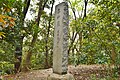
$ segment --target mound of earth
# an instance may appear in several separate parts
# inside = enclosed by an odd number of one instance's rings
[[[120,80],[120,79],[119,75],[116,74],[115,76],[115,71],[113,70],[114,66],[102,65],[81,65],[74,67],[76,66],[70,66],[72,65],[68,66],[68,72],[70,73],[74,76],[75,80]],[[52,72],[52,68],[48,69],[40,70],[32,70],[28,72],[22,72],[15,75],[9,75],[1,76],[2,79],[3,77],[3,80],[47,80],[47,76],[49,76]]]

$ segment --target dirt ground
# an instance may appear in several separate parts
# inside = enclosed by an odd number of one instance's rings
[[[76,66],[71,66],[71,64],[68,68],[68,72],[72,74],[73,74],[73,75],[75,79],[76,80],[120,80],[120,79],[119,75],[116,74],[115,76],[115,71],[113,71],[113,66],[103,65],[81,65],[74,67]],[[52,72],[52,68],[48,69],[40,70],[32,70],[28,72],[24,73],[22,72],[15,75],[10,75],[0,76],[1,80],[46,80],[48,75],[50,75]],[[117,76],[119,77],[116,77]]]

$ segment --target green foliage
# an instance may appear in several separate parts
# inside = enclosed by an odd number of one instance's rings
[[[0,62],[0,72],[1,70],[0,75],[9,74],[13,74],[14,72],[14,65],[8,62],[2,62],[4,61]]]
[[[80,41],[79,37],[78,40],[76,37],[76,41],[75,41],[73,46],[77,46],[72,48],[74,49],[74,52],[75,54],[72,53],[70,54],[78,57],[72,58],[72,60],[74,59],[77,65],[78,64],[84,64],[82,63],[89,64],[110,64],[115,58],[114,59],[113,54],[115,55],[119,55],[119,53],[120,49],[118,45],[119,45],[119,29],[118,27],[113,25],[114,22],[118,22],[119,20],[119,11],[120,7],[117,6],[120,6],[120,5],[116,3],[120,1],[118,0],[113,1],[111,0],[102,0],[100,1],[96,0],[92,0],[90,1],[89,2],[90,5],[87,6],[93,5],[92,9],[89,10],[91,10],[89,14],[86,15],[88,16],[83,19],[85,20],[81,20],[81,17],[79,17],[75,20],[71,20],[70,27],[71,25],[71,30],[69,31],[77,32],[78,34],[82,33],[82,42],[78,42]],[[113,50],[114,47],[114,53],[112,52]],[[80,3],[76,3],[77,5]],[[77,52],[76,50],[75,47],[76,49],[77,47]],[[117,62],[116,59],[115,61]]]
[[[14,46],[11,46],[13,45],[6,43],[8,42],[2,41],[0,45],[0,72],[1,70],[0,75],[9,74],[13,74],[14,72],[14,60],[15,62],[14,57],[14,53],[13,55],[14,51]],[[9,46],[9,47],[8,48],[8,46]]]
[[[33,69],[40,69],[44,68],[44,60],[45,58],[43,53],[36,53],[36,54],[32,56],[31,63],[32,70]]]
[[[6,43],[8,42],[3,41],[2,43],[1,41],[0,48],[0,61],[6,61],[12,63],[14,63],[14,53],[13,55],[14,51],[14,46],[11,46],[13,45]],[[9,47],[8,48],[8,46],[9,46]]]

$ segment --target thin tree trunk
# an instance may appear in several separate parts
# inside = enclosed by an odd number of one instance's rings
[[[15,73],[19,72],[20,70],[21,72],[20,65],[21,67],[22,57],[22,50],[23,38],[25,37],[20,35],[19,38],[20,38],[19,41],[16,42],[18,42],[16,47],[15,48],[15,61],[14,65]],[[23,11],[23,14],[22,23],[24,27],[24,20],[26,16],[30,3],[31,0],[25,0],[24,4],[25,4]]]
[[[79,48],[79,52],[77,51],[78,60],[78,64],[77,65],[79,64],[80,60],[80,55],[82,52],[81,48],[82,50],[82,30],[79,34],[79,46],[80,44]]]
[[[23,72],[28,71],[29,71],[30,67],[30,62],[32,55],[32,48],[34,48],[35,43],[37,39],[38,33],[39,32],[35,32],[33,35],[33,37],[30,45],[29,48],[28,52],[25,58],[25,61],[23,63],[22,70]],[[36,21],[35,21],[37,26],[35,26],[39,28],[39,24],[41,15],[42,15],[42,11],[43,11],[46,4],[48,0],[45,2],[43,1],[45,0],[40,0],[39,5],[38,17],[37,17]],[[43,3],[44,3],[44,4],[43,5]]]
[[[117,55],[115,49],[115,47],[113,45],[112,47],[111,55],[112,59],[112,64],[115,64],[116,59]]]
[[[76,34],[74,30],[72,33],[71,41],[70,45],[68,49],[68,54],[69,54],[71,49],[73,46],[73,44],[77,36],[77,31]],[[77,19],[75,11],[75,7],[74,9],[73,7],[70,1],[69,0],[70,6],[71,6],[74,17],[75,22]]]
[[[83,21],[86,16],[87,8],[88,0],[84,0],[85,8],[84,6],[84,10]]]
[[[23,42],[19,43],[16,47],[15,52],[15,56],[14,69],[15,74],[16,73],[20,71],[20,67],[22,58],[22,44],[21,43]]]
[[[80,43],[79,50],[81,53],[82,43],[82,30],[79,34],[79,39]]]
[[[25,18],[28,11],[28,10],[31,0],[25,0],[24,5],[25,3],[25,6],[23,10],[23,22]]]
[[[51,25],[52,14],[53,10],[54,0],[52,2],[52,5],[50,15],[49,24],[47,32],[46,43],[46,47],[45,45],[46,50],[45,57],[45,66],[43,67],[48,68],[49,68],[49,64],[48,59],[49,61],[48,57],[49,58],[48,56],[49,52],[48,46],[48,42],[49,38],[48,40],[49,36]]]

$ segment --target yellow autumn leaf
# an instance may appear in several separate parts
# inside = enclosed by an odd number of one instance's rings
[[[4,22],[3,18],[0,17],[0,22],[4,23],[5,21]]]
[[[6,16],[0,14],[0,18],[6,18]]]
[[[4,26],[5,25],[6,25],[5,19],[4,21],[3,18],[0,18],[0,21],[2,25],[3,28]]]
[[[5,33],[4,32],[0,32],[0,37],[5,37]]]
[[[12,17],[8,16],[7,16],[0,14],[0,21],[2,25],[2,27],[6,27],[4,26],[9,23],[10,28],[11,27],[15,25],[15,21],[16,19]],[[9,20],[10,21],[5,21],[4,18]]]
[[[10,8],[6,7],[4,7],[3,11],[6,12],[10,12]]]
[[[11,20],[13,18],[8,16],[7,15],[8,20]]]

